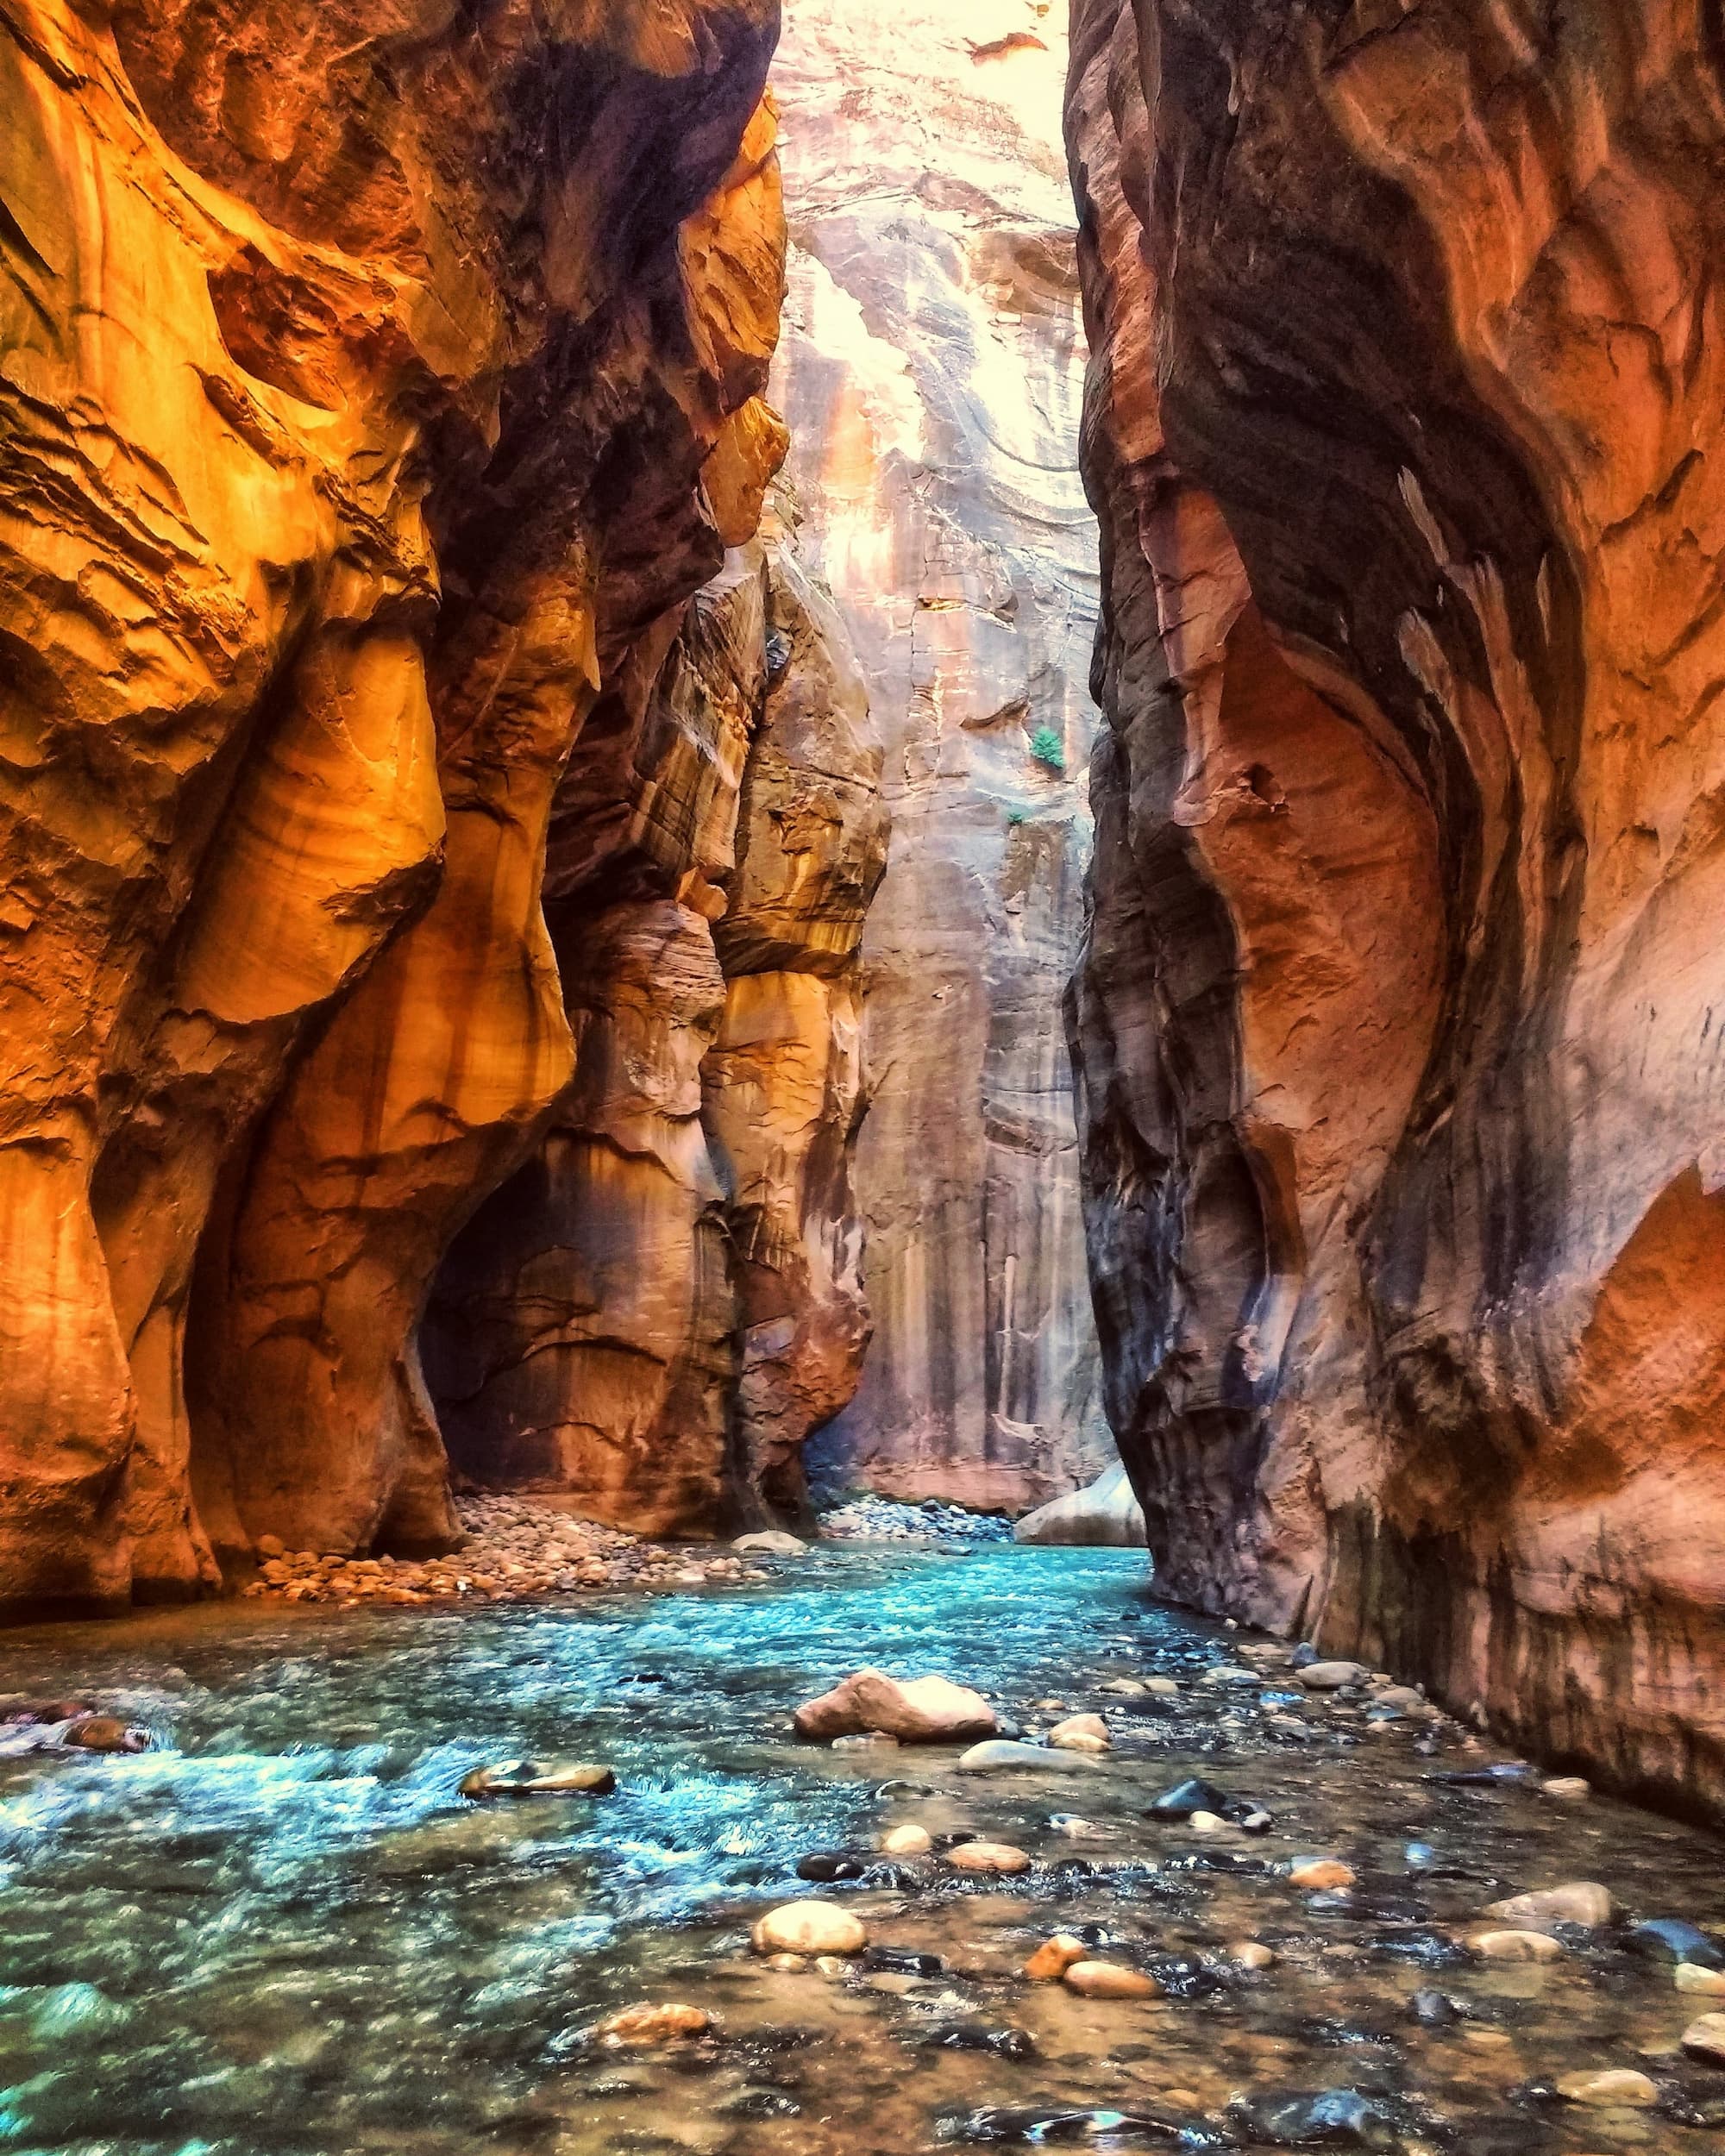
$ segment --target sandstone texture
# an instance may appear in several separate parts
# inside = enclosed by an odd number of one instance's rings
[[[1071,997],[1088,1237],[1112,1422],[1141,1498],[1163,1591],[1414,1674],[1527,1742],[1588,1761],[1615,1783],[1725,1806],[1725,1072],[1721,910],[1725,899],[1725,56],[1715,14],[1660,0],[1582,0],[1563,9],[1248,0],[1077,0],[1067,114],[1092,357],[1082,456],[1103,533],[1093,920]]]
[[[451,9],[416,0],[136,0],[122,9],[5,0],[0,13],[0,1608],[97,1607],[209,1591],[267,1535],[292,1551],[426,1554],[461,1537],[419,1322],[455,1242],[470,1307],[436,1332],[442,1410],[462,1456],[489,1467],[476,1404],[516,1480],[543,1470],[657,1525],[748,1511],[849,1390],[866,1332],[844,1162],[861,1102],[851,954],[884,843],[860,686],[825,605],[755,531],[786,433],[762,397],[778,327],[785,240],[768,67],[778,27],[775,0]],[[524,1172],[584,1218],[547,1228],[524,1201],[478,1261],[466,1231],[493,1191]],[[642,1455],[663,1444],[663,1473],[643,1500]],[[543,1382],[515,1366],[549,1341]],[[510,1278],[530,1307],[488,1301]],[[569,1363],[592,1407],[569,1411]]]
[[[1142,1547],[1146,1540],[1144,1514],[1125,1467],[1118,1462],[1090,1483],[1038,1507],[1014,1524],[1014,1540],[1040,1545]]]
[[[863,1109],[856,950],[887,850],[878,745],[843,624],[778,539],[739,548],[692,604],[668,656],[601,702],[576,745],[552,818],[545,906],[576,1052],[538,1150],[473,1216],[438,1275],[424,1326],[426,1373],[455,1463],[478,1485],[557,1492],[592,1516],[647,1533],[711,1534],[802,1507],[801,1443],[850,1398],[869,1334],[848,1163]]]
[[[793,1718],[796,1733],[806,1739],[825,1739],[870,1732],[888,1735],[902,1742],[952,1743],[992,1735],[998,1725],[994,1710],[978,1692],[937,1675],[904,1681],[872,1668],[855,1672],[831,1690],[798,1707]]]
[[[1097,714],[1085,687],[1096,607],[1095,530],[1076,470],[1084,352],[1060,122],[1065,9],[1045,0],[884,0],[862,10],[837,0],[798,0],[775,60],[791,233],[786,322],[768,393],[792,428],[787,475],[801,520],[798,543],[850,630],[882,742],[894,837],[887,874],[862,934],[863,1044],[870,1101],[853,1169],[875,1333],[857,1394],[814,1447],[827,1482],[1018,1512],[1086,1481],[1111,1458],[1086,1280],[1070,1069],[1057,1006],[1078,949],[1090,829],[1084,775]]]

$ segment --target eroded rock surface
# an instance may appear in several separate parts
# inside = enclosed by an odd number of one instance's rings
[[[1090,1245],[1113,1425],[1141,1495],[1165,1590],[1387,1663],[1622,1781],[1725,1804],[1725,1152],[1724,971],[1716,928],[1725,893],[1725,460],[1720,446],[1725,86],[1716,25],[1657,0],[1596,0],[1514,20],[1489,7],[1078,0],[1068,116],[1092,344],[1084,462],[1104,531],[1095,920],[1072,1000]]]
[[[294,1549],[436,1549],[458,1533],[416,1327],[445,1251],[475,1209],[554,1130],[567,1168],[686,1118],[694,1037],[731,1057],[718,1087],[758,1085],[762,1041],[786,1041],[768,1159],[728,1164],[779,1299],[757,1285],[745,1326],[753,1451],[775,1460],[831,1402],[859,1327],[841,1156],[856,1095],[844,968],[785,955],[828,933],[784,898],[785,863],[750,871],[757,911],[786,922],[722,975],[700,843],[638,918],[558,931],[598,817],[583,788],[643,714],[720,730],[740,762],[738,718],[681,708],[707,614],[684,630],[690,595],[750,537],[786,437],[761,396],[777,329],[785,241],[767,69],[778,25],[773,0],[581,9],[142,0],[117,10],[11,0],[0,6],[0,1605],[96,1605],[213,1588],[218,1560],[271,1533]],[[795,774],[762,782],[763,854],[793,814]],[[781,1217],[794,1188],[816,1225],[793,1250]],[[665,1059],[636,1087],[612,1066],[643,1052]]]
[[[1060,123],[1064,9],[1042,0],[888,0],[862,10],[837,0],[798,0],[776,60],[792,229],[786,323],[770,391],[793,431],[786,475],[797,497],[803,557],[829,586],[856,642],[883,744],[893,848],[862,943],[869,1114],[859,1137],[855,1173],[875,1332],[857,1395],[816,1447],[831,1482],[1018,1510],[1084,1482],[1110,1458],[1084,1266],[1070,1068],[1057,1011],[1082,933],[1082,876],[1091,838],[1083,777],[1096,716],[1085,685],[1095,613],[1095,530],[1075,468],[1084,355]]]
[[[557,799],[546,904],[576,1048],[574,1069],[534,1156],[480,1209],[440,1274],[426,1326],[427,1368],[456,1463],[480,1484],[559,1492],[591,1515],[652,1533],[706,1533],[800,1507],[802,1440],[850,1396],[869,1334],[848,1163],[862,1104],[856,949],[886,853],[878,745],[844,629],[782,544],[743,549],[694,601],[668,660],[632,693],[627,680],[588,723]]]

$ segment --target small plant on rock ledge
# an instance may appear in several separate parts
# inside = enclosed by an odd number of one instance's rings
[[[1065,768],[1063,746],[1059,734],[1051,726],[1042,725],[1035,729],[1031,736],[1029,747],[1032,757],[1057,774],[1063,775]]]

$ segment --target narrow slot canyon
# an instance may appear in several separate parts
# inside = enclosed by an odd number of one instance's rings
[[[887,2156],[968,2147],[1725,2156],[1725,33],[1713,0],[0,0],[0,2148],[30,2156]]]

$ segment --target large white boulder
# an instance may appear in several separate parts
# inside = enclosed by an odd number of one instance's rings
[[[1083,1488],[1054,1500],[1021,1518],[1014,1527],[1014,1539],[1019,1543],[1048,1545],[1142,1547],[1146,1540],[1145,1519],[1123,1466],[1118,1464]]]
[[[865,1733],[888,1734],[903,1743],[957,1743],[991,1735],[998,1726],[994,1708],[977,1692],[934,1675],[905,1682],[871,1668],[864,1668],[827,1693],[797,1708],[794,1719],[794,1730],[803,1738],[825,1739]]]

